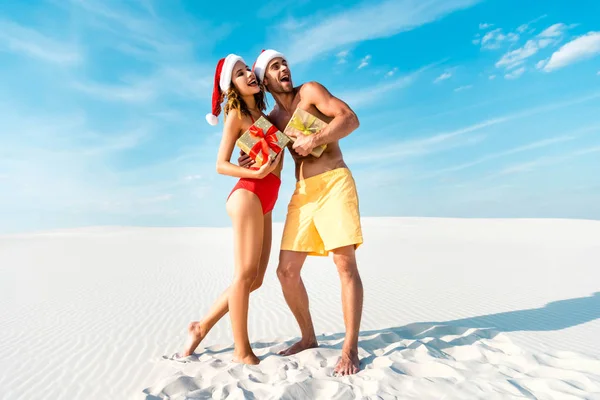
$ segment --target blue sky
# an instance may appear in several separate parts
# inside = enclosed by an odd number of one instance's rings
[[[222,125],[210,127],[203,118],[209,112],[214,68],[218,59],[231,52],[242,55],[250,65],[263,48],[276,48],[289,57],[295,84],[316,79],[356,110],[362,126],[340,143],[356,179],[362,216],[517,217],[577,218],[600,219],[600,19],[600,2],[545,2],[453,0],[334,1],[216,2],[139,0],[135,1],[50,0],[1,3],[0,13],[0,233],[100,225],[187,226],[229,226],[224,202],[236,179],[216,174],[215,161]],[[282,221],[295,183],[291,158],[286,156],[280,199],[274,212],[275,221]]]

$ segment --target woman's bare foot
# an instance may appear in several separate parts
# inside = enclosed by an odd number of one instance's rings
[[[360,369],[360,362],[358,356],[357,350],[346,351],[348,350],[342,350],[342,354],[341,358],[336,366],[334,370],[334,374],[342,376],[356,374]]]
[[[318,343],[315,339],[307,341],[301,340],[294,344],[288,348],[278,353],[279,355],[288,356],[296,354],[305,350],[318,347]]]
[[[195,350],[206,335],[206,334],[202,328],[200,322],[194,321],[189,324],[188,329],[188,338],[185,344],[183,352],[179,353],[180,357],[186,357],[194,353]]]
[[[260,361],[256,355],[250,351],[249,353],[239,354],[238,354],[234,351],[233,357],[232,361],[238,363],[253,365],[256,365],[260,363]]]

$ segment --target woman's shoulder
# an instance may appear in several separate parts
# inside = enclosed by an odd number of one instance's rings
[[[227,114],[226,118],[229,125],[229,126],[242,129],[241,128],[250,121],[250,118],[239,111],[239,110],[235,109],[231,109]]]

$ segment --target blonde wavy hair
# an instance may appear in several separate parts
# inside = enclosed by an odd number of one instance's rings
[[[227,114],[232,110],[236,110],[239,112],[240,116],[244,115],[251,116],[250,112],[246,104],[236,88],[232,84],[231,87],[222,95],[221,102],[227,99],[227,101],[223,109],[226,118]],[[259,84],[260,91],[254,95],[255,102],[258,109],[262,111],[266,111],[266,102],[265,89],[263,85]]]

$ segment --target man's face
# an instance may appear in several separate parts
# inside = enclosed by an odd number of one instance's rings
[[[287,93],[292,91],[293,87],[291,73],[288,67],[287,61],[280,57],[277,57],[270,61],[266,69],[264,79],[264,86],[272,93]]]

